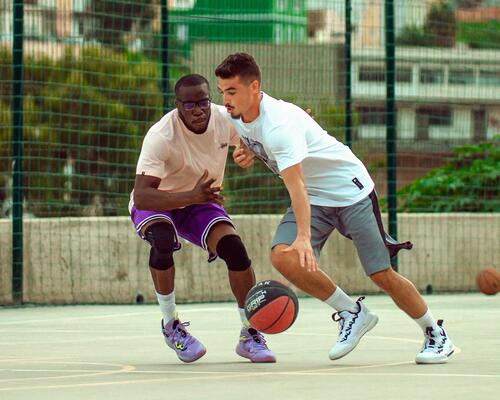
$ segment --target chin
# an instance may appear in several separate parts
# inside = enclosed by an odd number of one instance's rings
[[[235,119],[239,119],[241,118],[241,114],[236,114],[230,113],[231,118]]]

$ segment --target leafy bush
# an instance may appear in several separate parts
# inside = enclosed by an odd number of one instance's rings
[[[500,21],[491,20],[491,21],[479,23],[459,23],[457,37],[457,41],[467,43],[471,48],[484,49],[500,49]]]
[[[159,85],[161,68],[157,62],[151,59],[131,60],[127,53],[112,51],[101,46],[76,48],[69,47],[61,59],[26,57],[24,61],[24,80],[23,183],[28,211],[37,216],[81,215],[85,207],[97,206],[99,214],[125,214],[128,194],[133,185],[135,167],[143,136],[150,126],[161,117],[163,100]],[[11,52],[4,49],[0,51],[0,139],[0,167],[3,172],[11,171],[11,117],[10,104],[11,84]],[[170,73],[171,79],[177,79],[184,71],[178,68],[171,68]]]
[[[413,212],[500,212],[500,136],[496,136],[491,142],[474,145],[465,145],[454,150],[454,155],[446,165],[432,170],[425,176],[418,179],[398,192],[402,203],[402,210]]]

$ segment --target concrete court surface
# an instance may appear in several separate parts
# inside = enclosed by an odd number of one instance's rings
[[[422,336],[417,325],[396,308],[387,296],[369,296],[364,302],[380,316],[379,324],[367,334],[351,354],[335,362],[328,360],[328,351],[336,340],[337,326],[330,319],[330,309],[315,299],[300,299],[299,317],[293,327],[285,333],[267,336],[269,346],[277,353],[277,364],[252,364],[233,353],[239,334],[239,320],[234,303],[219,303],[180,305],[178,309],[182,319],[191,321],[190,331],[207,345],[208,353],[194,364],[183,364],[165,344],[159,330],[160,317],[157,305],[27,307],[23,308],[0,308],[0,400],[21,399],[37,400],[100,399],[140,400],[157,399],[285,399],[289,400],[344,399],[434,399],[473,400],[498,398],[500,391],[500,295],[461,294],[425,296],[435,316],[444,318],[449,335],[458,348],[446,365],[414,365],[414,357],[422,343]]]

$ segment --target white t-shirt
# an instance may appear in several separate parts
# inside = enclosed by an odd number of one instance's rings
[[[158,189],[170,192],[182,192],[192,190],[206,168],[208,172],[208,179],[215,178],[214,187],[222,184],[229,145],[239,145],[239,138],[234,129],[227,119],[225,107],[211,104],[211,115],[207,129],[203,134],[195,134],[187,128],[179,116],[176,108],[168,113],[149,129],[144,139],[135,174],[142,174],[157,177],[161,179]],[[130,198],[129,209],[131,209],[133,197],[133,191]]]
[[[311,205],[341,207],[351,205],[361,200],[368,195],[374,189],[374,183],[362,162],[353,154],[349,148],[332,137],[322,128],[302,109],[292,104],[272,97],[262,92],[259,117],[250,123],[245,123],[240,119],[234,119],[227,113],[231,122],[242,139],[255,154],[262,161],[276,174],[291,166],[301,163]]]

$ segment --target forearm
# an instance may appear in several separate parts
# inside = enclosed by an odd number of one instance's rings
[[[153,188],[144,188],[140,190],[134,190],[134,204],[138,210],[163,211],[175,209],[187,206],[195,203],[195,199],[193,197],[192,192],[182,192],[172,193]]]
[[[301,237],[306,238],[310,241],[311,235],[311,220],[310,205],[308,196],[305,187],[298,187],[290,191],[290,195],[293,209],[295,216],[297,224],[297,237]]]

